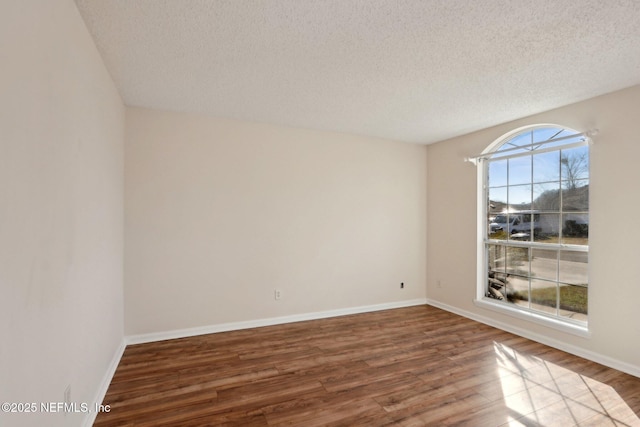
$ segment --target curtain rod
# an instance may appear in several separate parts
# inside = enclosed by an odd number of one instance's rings
[[[484,153],[477,155],[465,158],[464,161],[469,162],[475,164],[478,159],[486,158],[498,153],[502,154],[514,151],[528,148],[535,147],[568,139],[580,137],[586,137],[583,141],[587,141],[591,144],[592,142],[591,137],[597,135],[599,131],[598,129],[592,129],[587,131],[557,138],[516,147],[509,148],[498,152],[494,151],[495,152]]]

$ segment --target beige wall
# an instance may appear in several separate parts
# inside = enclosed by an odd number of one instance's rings
[[[123,171],[124,107],[72,1],[5,1],[0,8],[0,256],[0,324],[3,341],[0,347],[0,400],[12,402],[58,402],[69,384],[73,402],[92,402],[123,342],[123,315],[130,335],[429,298],[459,311],[489,318],[638,368],[640,316],[636,301],[640,271],[636,242],[640,242],[640,231],[632,217],[640,206],[637,194],[640,170],[634,163],[640,154],[636,121],[640,114],[640,86],[426,147],[362,137],[130,108],[126,113],[126,166]],[[581,338],[484,310],[474,305],[476,274],[476,169],[462,159],[481,151],[491,142],[512,128],[542,122],[560,123],[576,129],[600,128],[592,153],[591,213],[590,338]],[[0,414],[0,424],[34,426],[80,425],[84,414]],[[126,247],[123,254],[123,178],[126,183]],[[123,255],[126,273],[126,305],[123,299]],[[275,302],[272,291],[282,289],[282,299]]]
[[[75,402],[90,402],[97,394],[106,373],[123,340],[123,153],[124,107],[72,0],[16,1],[3,1],[0,10],[0,337],[0,402],[63,402],[65,388],[71,384],[71,399]],[[0,425],[23,426],[58,426],[81,425],[84,414],[0,414]]]
[[[426,252],[426,147],[376,139],[134,108],[127,110],[125,183],[125,272],[126,334],[139,334],[379,304],[425,298]],[[282,300],[274,300],[275,288],[282,289]]]
[[[640,311],[638,305],[640,274],[639,250],[640,230],[634,218],[640,209],[640,200],[638,196],[640,145],[638,122],[640,115],[640,86],[631,88],[436,144],[428,146],[428,262],[427,291],[429,300],[504,323],[555,341],[620,362],[640,373]],[[579,130],[600,129],[591,150],[590,221],[590,263],[589,320],[590,338],[583,338],[489,311],[475,306],[473,302],[476,292],[476,167],[464,162],[464,158],[481,152],[493,141],[514,128],[536,123],[556,123]],[[442,287],[436,286],[439,279]]]

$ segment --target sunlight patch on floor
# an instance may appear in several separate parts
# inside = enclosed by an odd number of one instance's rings
[[[504,425],[515,426],[640,426],[640,419],[612,387],[581,374],[562,367],[538,357],[525,355],[502,344],[494,343],[494,346],[504,401],[509,413],[508,422]]]

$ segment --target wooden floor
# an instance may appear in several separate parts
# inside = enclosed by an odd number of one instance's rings
[[[441,425],[496,426],[640,426],[640,379],[430,306],[406,308],[136,345],[127,347],[103,402],[111,406],[111,412],[98,414],[94,426],[205,426],[222,425],[255,426],[291,425],[296,426],[437,426]]]

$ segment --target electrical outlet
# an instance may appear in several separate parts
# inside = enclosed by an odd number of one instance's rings
[[[282,291],[279,289],[275,289],[274,292],[274,296],[275,300],[280,300],[282,296]]]

